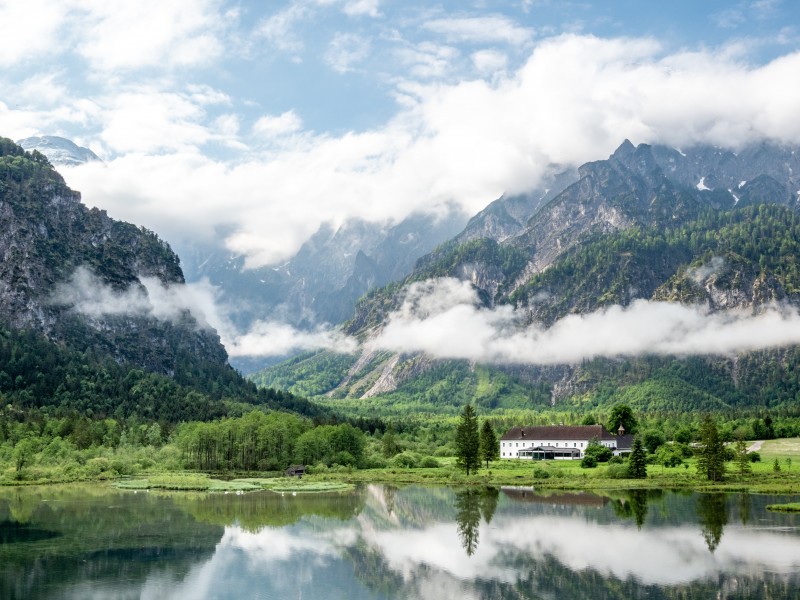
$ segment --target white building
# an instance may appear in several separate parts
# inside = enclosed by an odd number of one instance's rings
[[[633,442],[633,435],[625,435],[622,426],[616,436],[600,425],[564,426],[551,426],[513,427],[504,434],[500,442],[500,459],[581,459],[590,441],[594,440],[607,447],[616,455],[629,453]]]

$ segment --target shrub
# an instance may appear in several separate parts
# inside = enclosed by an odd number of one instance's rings
[[[372,454],[365,457],[364,462],[364,468],[369,469],[378,469],[385,468],[389,465],[389,461],[381,455]]]
[[[391,461],[394,466],[401,468],[413,468],[418,465],[419,459],[417,455],[409,451],[405,451],[393,457],[392,461]]]
[[[606,462],[613,457],[613,453],[611,449],[601,444],[595,440],[591,440],[588,444],[584,453],[585,457],[590,456],[595,459],[595,464],[599,462]]]
[[[588,454],[585,455],[580,464],[582,468],[596,468],[598,461],[593,455]]]
[[[335,465],[346,466],[351,467],[356,465],[356,459],[350,452],[342,450],[334,454],[332,458],[332,464]]]
[[[88,460],[84,468],[85,474],[90,477],[97,477],[102,473],[106,473],[112,469],[112,463],[107,457],[96,457]]]
[[[424,468],[438,468],[440,465],[438,461],[434,457],[430,456],[425,456],[427,457],[423,457],[419,463],[419,467]]]
[[[546,479],[551,476],[550,472],[546,469],[541,467],[535,467],[533,471],[533,477],[536,479]]]
[[[606,471],[606,477],[613,479],[625,479],[629,477],[629,470],[628,465],[620,464],[609,464]]]
[[[750,461],[751,463],[759,462],[761,461],[761,457],[759,452],[754,451],[747,454]]]

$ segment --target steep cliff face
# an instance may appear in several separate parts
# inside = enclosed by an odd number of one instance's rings
[[[218,368],[226,368],[227,356],[215,332],[195,320],[189,312],[178,309],[168,318],[157,318],[146,307],[148,291],[143,282],[152,281],[164,286],[184,283],[177,256],[155,234],[130,224],[113,220],[103,211],[88,208],[80,202],[80,195],[68,188],[61,177],[39,152],[28,153],[8,140],[0,140],[0,313],[2,324],[17,329],[31,329],[75,349],[112,357],[115,361],[173,376],[186,363],[207,363]],[[105,310],[81,311],[73,298],[58,292],[65,288],[117,305]],[[118,303],[132,296],[140,300],[140,306],[127,311]],[[76,278],[76,273],[89,275]]]

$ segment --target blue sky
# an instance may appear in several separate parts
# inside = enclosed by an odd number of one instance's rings
[[[607,156],[624,139],[680,145],[709,142],[734,148],[760,138],[796,143],[800,138],[796,107],[800,105],[800,3],[788,0],[567,2],[542,0],[419,3],[387,0],[298,0],[259,2],[224,0],[142,0],[114,3],[98,0],[0,0],[0,135],[16,139],[33,135],[62,135],[95,150],[107,163],[62,171],[88,204],[106,208],[112,216],[145,225],[177,244],[188,239],[213,239],[248,257],[248,265],[276,264],[290,256],[320,225],[358,218],[381,222],[396,221],[415,211],[442,211],[454,204],[472,214],[500,195],[531,190],[553,169]]]

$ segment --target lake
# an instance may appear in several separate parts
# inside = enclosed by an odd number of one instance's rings
[[[800,516],[768,512],[766,504],[796,501],[798,497],[653,491],[595,493],[538,492],[529,488],[471,489],[369,485],[343,495],[157,493],[122,491],[99,485],[0,488],[0,597],[6,600],[54,598],[235,599],[530,599],[733,598],[800,599]]]

